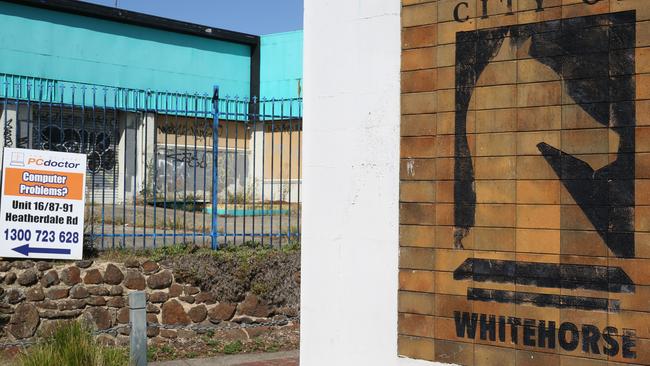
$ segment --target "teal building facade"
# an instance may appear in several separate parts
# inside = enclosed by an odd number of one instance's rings
[[[0,74],[7,78],[32,78],[102,87],[194,94],[212,93],[213,86],[218,85],[222,94],[234,97],[291,98],[300,96],[302,75],[302,31],[259,36],[235,32],[141,14],[123,10],[70,0],[24,0],[20,1],[0,1],[0,20],[3,30],[0,34]]]

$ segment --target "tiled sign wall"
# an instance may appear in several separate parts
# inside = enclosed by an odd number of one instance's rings
[[[399,354],[414,358],[467,365],[577,365],[650,364],[650,0],[402,0],[402,84],[399,313]]]

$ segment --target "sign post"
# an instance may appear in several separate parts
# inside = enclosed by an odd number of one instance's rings
[[[82,154],[11,148],[4,148],[3,173],[0,213],[0,257],[63,259],[82,259],[85,195],[86,155]]]

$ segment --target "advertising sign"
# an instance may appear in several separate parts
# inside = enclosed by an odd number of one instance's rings
[[[4,148],[3,173],[0,215],[0,257],[64,259],[82,259],[85,191],[86,155],[82,154],[11,148]]]

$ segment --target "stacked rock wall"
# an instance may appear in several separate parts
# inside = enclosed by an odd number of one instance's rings
[[[219,301],[219,295],[209,290],[204,291],[194,286],[177,282],[169,264],[131,259],[121,263],[82,261],[74,263],[59,263],[40,261],[0,261],[0,343],[11,342],[33,338],[56,322],[63,320],[83,319],[91,324],[99,331],[102,342],[110,344],[127,344],[129,331],[128,293],[139,290],[147,292],[147,322],[171,326],[207,326],[224,322],[240,323],[265,322],[280,318],[297,316],[299,310],[289,307],[273,307],[253,293],[242,294],[243,301],[236,303]],[[151,340],[163,338],[190,337],[194,335],[194,331],[149,327],[147,333]]]

